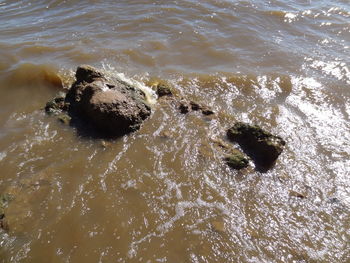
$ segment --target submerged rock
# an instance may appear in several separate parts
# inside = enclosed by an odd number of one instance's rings
[[[190,111],[190,107],[189,103],[182,101],[181,101],[179,105],[179,107],[180,113],[185,114],[186,114]]]
[[[237,151],[232,152],[229,156],[225,157],[225,162],[226,160],[227,165],[234,169],[239,170],[248,167],[249,163],[249,161],[247,157],[242,153],[240,151],[236,150]]]
[[[285,145],[285,141],[281,137],[273,135],[257,126],[239,122],[227,131],[227,135],[230,140],[238,143],[242,148],[254,161],[258,169],[265,170],[271,168],[274,163],[283,150]]]
[[[8,226],[5,217],[5,209],[10,201],[11,201],[12,197],[10,195],[6,194],[2,194],[1,196],[0,194],[0,228],[6,230],[8,230]]]
[[[194,111],[198,111],[202,109],[201,105],[200,105],[197,103],[193,101],[190,101],[190,105],[192,110]]]
[[[216,220],[211,222],[211,226],[212,230],[216,232],[221,234],[225,233],[225,225],[223,220]]]
[[[162,83],[158,83],[156,87],[156,92],[157,96],[162,100],[159,101],[169,101],[173,102],[173,105],[175,105],[181,114],[185,114],[196,111],[200,111],[203,115],[207,116],[215,114],[213,110],[211,110],[208,106],[200,104],[192,100],[187,100],[189,99],[177,96],[176,96],[171,87],[170,87],[166,84]]]
[[[171,87],[169,87],[164,84],[159,84],[158,83],[156,92],[158,96],[158,97],[169,96],[173,96],[173,94],[170,88]]]
[[[60,114],[63,110],[67,110],[67,106],[65,102],[65,96],[64,94],[60,94],[54,98],[46,104],[45,109],[46,113],[51,115],[55,115]]]
[[[204,115],[208,115],[206,116],[211,115],[215,114],[214,111],[210,110],[212,109],[207,108],[203,108],[202,110],[202,114]]]
[[[211,140],[217,148],[224,152],[226,156],[224,160],[228,166],[229,166],[233,169],[239,170],[245,168],[249,167],[249,158],[243,153],[238,149],[235,148],[231,145],[227,143],[220,139],[214,139],[212,138]]]
[[[66,111],[69,109],[69,103],[68,105],[65,101],[64,95],[59,95],[47,103],[45,107],[45,110],[47,114],[56,116],[57,118],[61,123],[69,125],[71,120],[71,118]]]
[[[196,102],[192,101],[181,100],[179,103],[179,109],[182,114],[186,114],[190,112],[191,111],[201,111],[203,115],[211,115],[216,114],[211,109]]]
[[[85,123],[84,127],[95,130],[102,137],[106,136],[111,137],[120,136],[139,129],[142,123],[151,113],[151,109],[146,102],[146,97],[143,91],[120,80],[111,81],[106,78],[103,73],[90,66],[83,65],[78,67],[76,73],[76,80],[64,98],[54,99],[53,102],[49,102],[45,109],[47,113],[57,111],[58,113],[65,110],[70,116],[60,115],[60,122],[69,123],[71,118],[73,123]]]

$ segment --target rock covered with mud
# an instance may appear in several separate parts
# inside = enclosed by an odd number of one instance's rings
[[[285,141],[281,137],[273,135],[270,133],[262,129],[258,126],[240,122],[236,122],[234,126],[227,131],[227,135],[230,140],[238,143],[246,154],[253,159],[258,168],[265,170],[271,168],[280,154],[281,154],[283,150],[285,145]]]
[[[58,110],[68,113],[73,122],[78,123],[84,122],[95,130],[101,135],[114,137],[119,136],[138,130],[141,126],[142,122],[151,115],[151,109],[146,101],[146,97],[143,91],[124,82],[119,80],[112,81],[106,78],[105,74],[90,66],[85,65],[77,67],[76,76],[76,80],[66,95],[63,103],[61,98],[56,98],[47,104],[45,108],[46,112],[58,112]],[[61,120],[68,120],[61,115]]]

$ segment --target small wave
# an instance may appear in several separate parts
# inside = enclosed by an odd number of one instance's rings
[[[48,86],[59,89],[63,88],[63,84],[61,78],[57,73],[58,71],[50,65],[39,65],[28,63],[23,63],[13,69],[8,71],[1,86],[9,86],[13,87],[20,86],[25,86],[25,87],[29,86],[34,87],[39,85],[43,85]]]
[[[1,52],[0,68],[0,72],[2,71],[6,71],[10,69],[12,65],[13,65],[19,61],[17,60],[19,60],[17,56],[9,52],[4,51],[6,52]],[[0,49],[4,49],[3,48],[0,44]]]
[[[0,163],[7,155],[7,153],[5,152],[0,152]]]
[[[290,12],[278,10],[275,10],[271,11],[264,12],[264,13],[270,16],[271,16],[283,19],[283,21],[287,23],[291,23],[297,20],[299,14],[294,12]]]
[[[20,53],[23,56],[34,56],[45,54],[45,55],[54,53],[55,52],[59,52],[57,53],[70,51],[70,50],[74,48],[70,46],[57,46],[39,45],[32,45],[28,46],[21,48]]]
[[[124,73],[117,72],[113,66],[107,64],[103,64],[103,67],[105,72],[109,77],[114,78],[115,78],[128,84],[136,87],[141,90],[145,93],[147,102],[151,104],[155,104],[157,99],[157,96],[155,92],[149,87],[148,87],[144,84],[136,80],[126,76]]]
[[[327,62],[319,60],[312,60],[311,58],[307,58],[306,61],[310,61],[311,62],[310,67],[314,69],[319,70],[323,73],[329,76],[335,77],[337,79],[341,81],[344,81],[349,84],[350,82],[350,71],[345,62],[339,61],[329,61]]]

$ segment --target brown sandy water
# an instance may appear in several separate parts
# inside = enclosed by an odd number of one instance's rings
[[[349,51],[350,41],[350,5],[348,1],[213,1],[8,1],[0,0],[0,194],[10,194],[12,198],[5,210],[8,231],[0,231],[0,262],[345,262],[350,262],[350,91]],[[210,106],[218,113],[212,119],[196,113],[182,115],[167,103],[154,103],[152,115],[138,132],[108,142],[78,137],[75,130],[46,115],[42,109],[48,100],[72,83],[74,68],[83,63],[102,68],[106,73],[150,88],[160,80],[171,84],[177,94]],[[236,121],[256,123],[285,139],[288,144],[273,169],[265,173],[255,172],[253,164],[244,171],[232,171],[223,162],[223,152],[214,144],[217,139],[225,139],[225,131]]]

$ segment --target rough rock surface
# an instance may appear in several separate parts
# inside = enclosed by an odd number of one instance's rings
[[[179,102],[179,106],[178,107],[180,111],[180,113],[185,114],[189,113],[191,111],[201,111],[203,115],[211,115],[215,114],[211,109],[205,106],[201,105],[196,102],[192,101],[187,101],[183,99]]]
[[[202,105],[194,101],[187,100],[186,98],[180,97],[173,93],[173,89],[168,85],[163,83],[159,83],[156,88],[156,93],[158,97],[159,98],[167,101],[171,101],[174,102],[180,113],[185,114],[195,111],[200,111],[203,115],[207,116],[216,114],[215,113],[215,112],[208,107],[209,106]]]
[[[68,111],[69,118],[64,117],[59,120],[65,123],[70,122],[71,117],[73,123],[86,123],[86,127],[90,127],[98,132],[101,136],[120,136],[139,129],[142,123],[151,113],[151,109],[146,102],[145,94],[139,89],[119,80],[111,81],[106,78],[103,73],[90,66],[84,65],[78,67],[76,73],[76,80],[64,98],[56,98],[48,103],[45,108],[46,112],[59,114],[63,111]]]
[[[158,96],[158,97],[169,96],[173,96],[173,94],[171,90],[167,85],[163,84],[159,84],[158,83],[156,92]]]
[[[190,111],[190,107],[189,103],[182,101],[181,101],[179,105],[179,109],[182,114],[185,114],[189,112]]]
[[[263,170],[268,169],[274,164],[276,160],[283,150],[285,145],[285,141],[281,137],[273,135],[257,126],[239,122],[227,131],[227,135],[230,140],[238,143],[247,154],[247,155],[251,157],[257,166]]]
[[[65,102],[65,97],[63,94],[59,94],[59,95],[50,101],[46,103],[45,109],[46,113],[50,115],[55,115],[60,114],[63,110],[67,110],[67,108]]]
[[[249,158],[243,153],[238,149],[234,148],[232,145],[227,143],[220,139],[215,138],[211,138],[211,141],[214,145],[218,149],[224,152],[225,152],[226,158],[225,156],[224,160],[229,167],[233,169],[239,170],[245,168],[249,167]]]
[[[239,170],[248,167],[249,163],[249,161],[247,157],[244,154],[237,150],[229,155],[230,156],[225,157],[225,160],[228,166],[234,169]]]
[[[8,227],[5,216],[5,209],[10,201],[11,201],[11,196],[7,194],[4,194],[0,195],[0,228],[6,230],[8,230]]]

